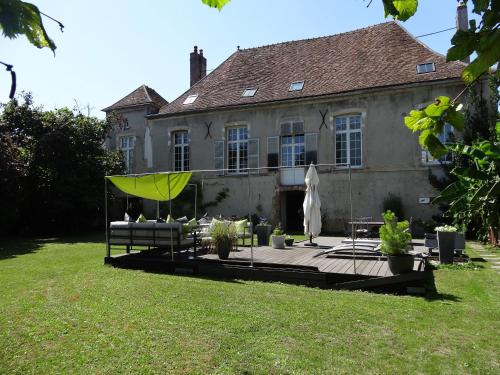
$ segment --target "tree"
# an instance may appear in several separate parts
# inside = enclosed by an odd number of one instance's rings
[[[92,227],[98,225],[103,214],[104,175],[109,174],[119,174],[125,172],[122,153],[105,150],[104,141],[110,126],[108,122],[64,108],[52,111],[46,111],[34,105],[30,95],[24,95],[19,102],[16,98],[3,106],[3,112],[0,117],[0,132],[6,139],[10,139],[11,159],[3,165],[10,166],[14,165],[23,166],[20,174],[11,167],[0,168],[0,179],[4,181],[17,180],[22,198],[17,204],[19,213],[17,221],[18,226],[41,233],[54,233]]]

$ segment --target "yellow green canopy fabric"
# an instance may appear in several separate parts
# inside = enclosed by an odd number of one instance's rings
[[[192,172],[179,172],[177,173],[161,173],[138,176],[115,176],[107,177],[118,189],[128,194],[147,199],[159,201],[167,201],[170,199],[174,199],[183,191],[191,176]],[[170,187],[170,195],[169,192],[169,185]]]

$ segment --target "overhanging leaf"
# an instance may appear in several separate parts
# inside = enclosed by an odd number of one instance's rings
[[[488,180],[489,178],[488,174],[485,173],[472,168],[460,167],[456,167],[450,172],[453,174],[461,177],[479,180]]]
[[[424,111],[427,116],[435,118],[440,118],[443,116],[444,112],[448,110],[451,106],[450,102],[450,98],[445,96],[439,96],[439,97],[435,99],[435,102],[426,107]]]
[[[430,132],[426,134],[426,136],[421,139],[419,139],[421,145],[430,152],[433,157],[437,159],[446,154],[447,154],[448,150],[447,149],[440,141],[435,135]]]
[[[202,0],[203,3],[211,7],[217,8],[219,11],[231,0]]]
[[[39,10],[35,5],[18,0],[2,0],[0,3],[0,28],[4,36],[12,39],[16,38],[20,35],[24,35],[28,38],[29,42],[39,48],[49,47],[54,52],[56,48],[55,44],[49,37],[44,27]]]
[[[464,123],[465,121],[464,116],[453,107],[450,107],[446,112],[446,114],[444,120],[448,123],[452,125],[453,127],[459,131],[463,131],[464,127]]]
[[[418,5],[418,0],[383,0],[384,7],[385,13],[385,17],[388,17],[390,15],[395,19],[402,21],[405,21],[414,15],[417,9]]]

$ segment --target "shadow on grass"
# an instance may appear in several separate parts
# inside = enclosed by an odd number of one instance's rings
[[[437,301],[461,302],[461,298],[451,294],[443,293],[439,293],[436,287],[434,273],[432,269],[426,271],[426,276],[425,283],[426,293],[424,296],[425,299],[430,302]]]
[[[104,243],[104,233],[90,232],[92,233],[78,234],[74,234],[58,237],[36,238],[14,237],[8,237],[0,240],[0,260],[8,259],[27,254],[34,253],[47,244],[64,244],[87,243]]]

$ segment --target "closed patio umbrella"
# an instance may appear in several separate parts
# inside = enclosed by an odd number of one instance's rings
[[[321,211],[320,213],[321,204],[318,191],[319,180],[315,166],[311,163],[305,178],[306,189],[306,193],[303,205],[304,217],[304,233],[310,236],[310,243],[304,245],[309,246],[317,246],[317,244],[311,242],[313,237],[318,237],[321,231]]]

